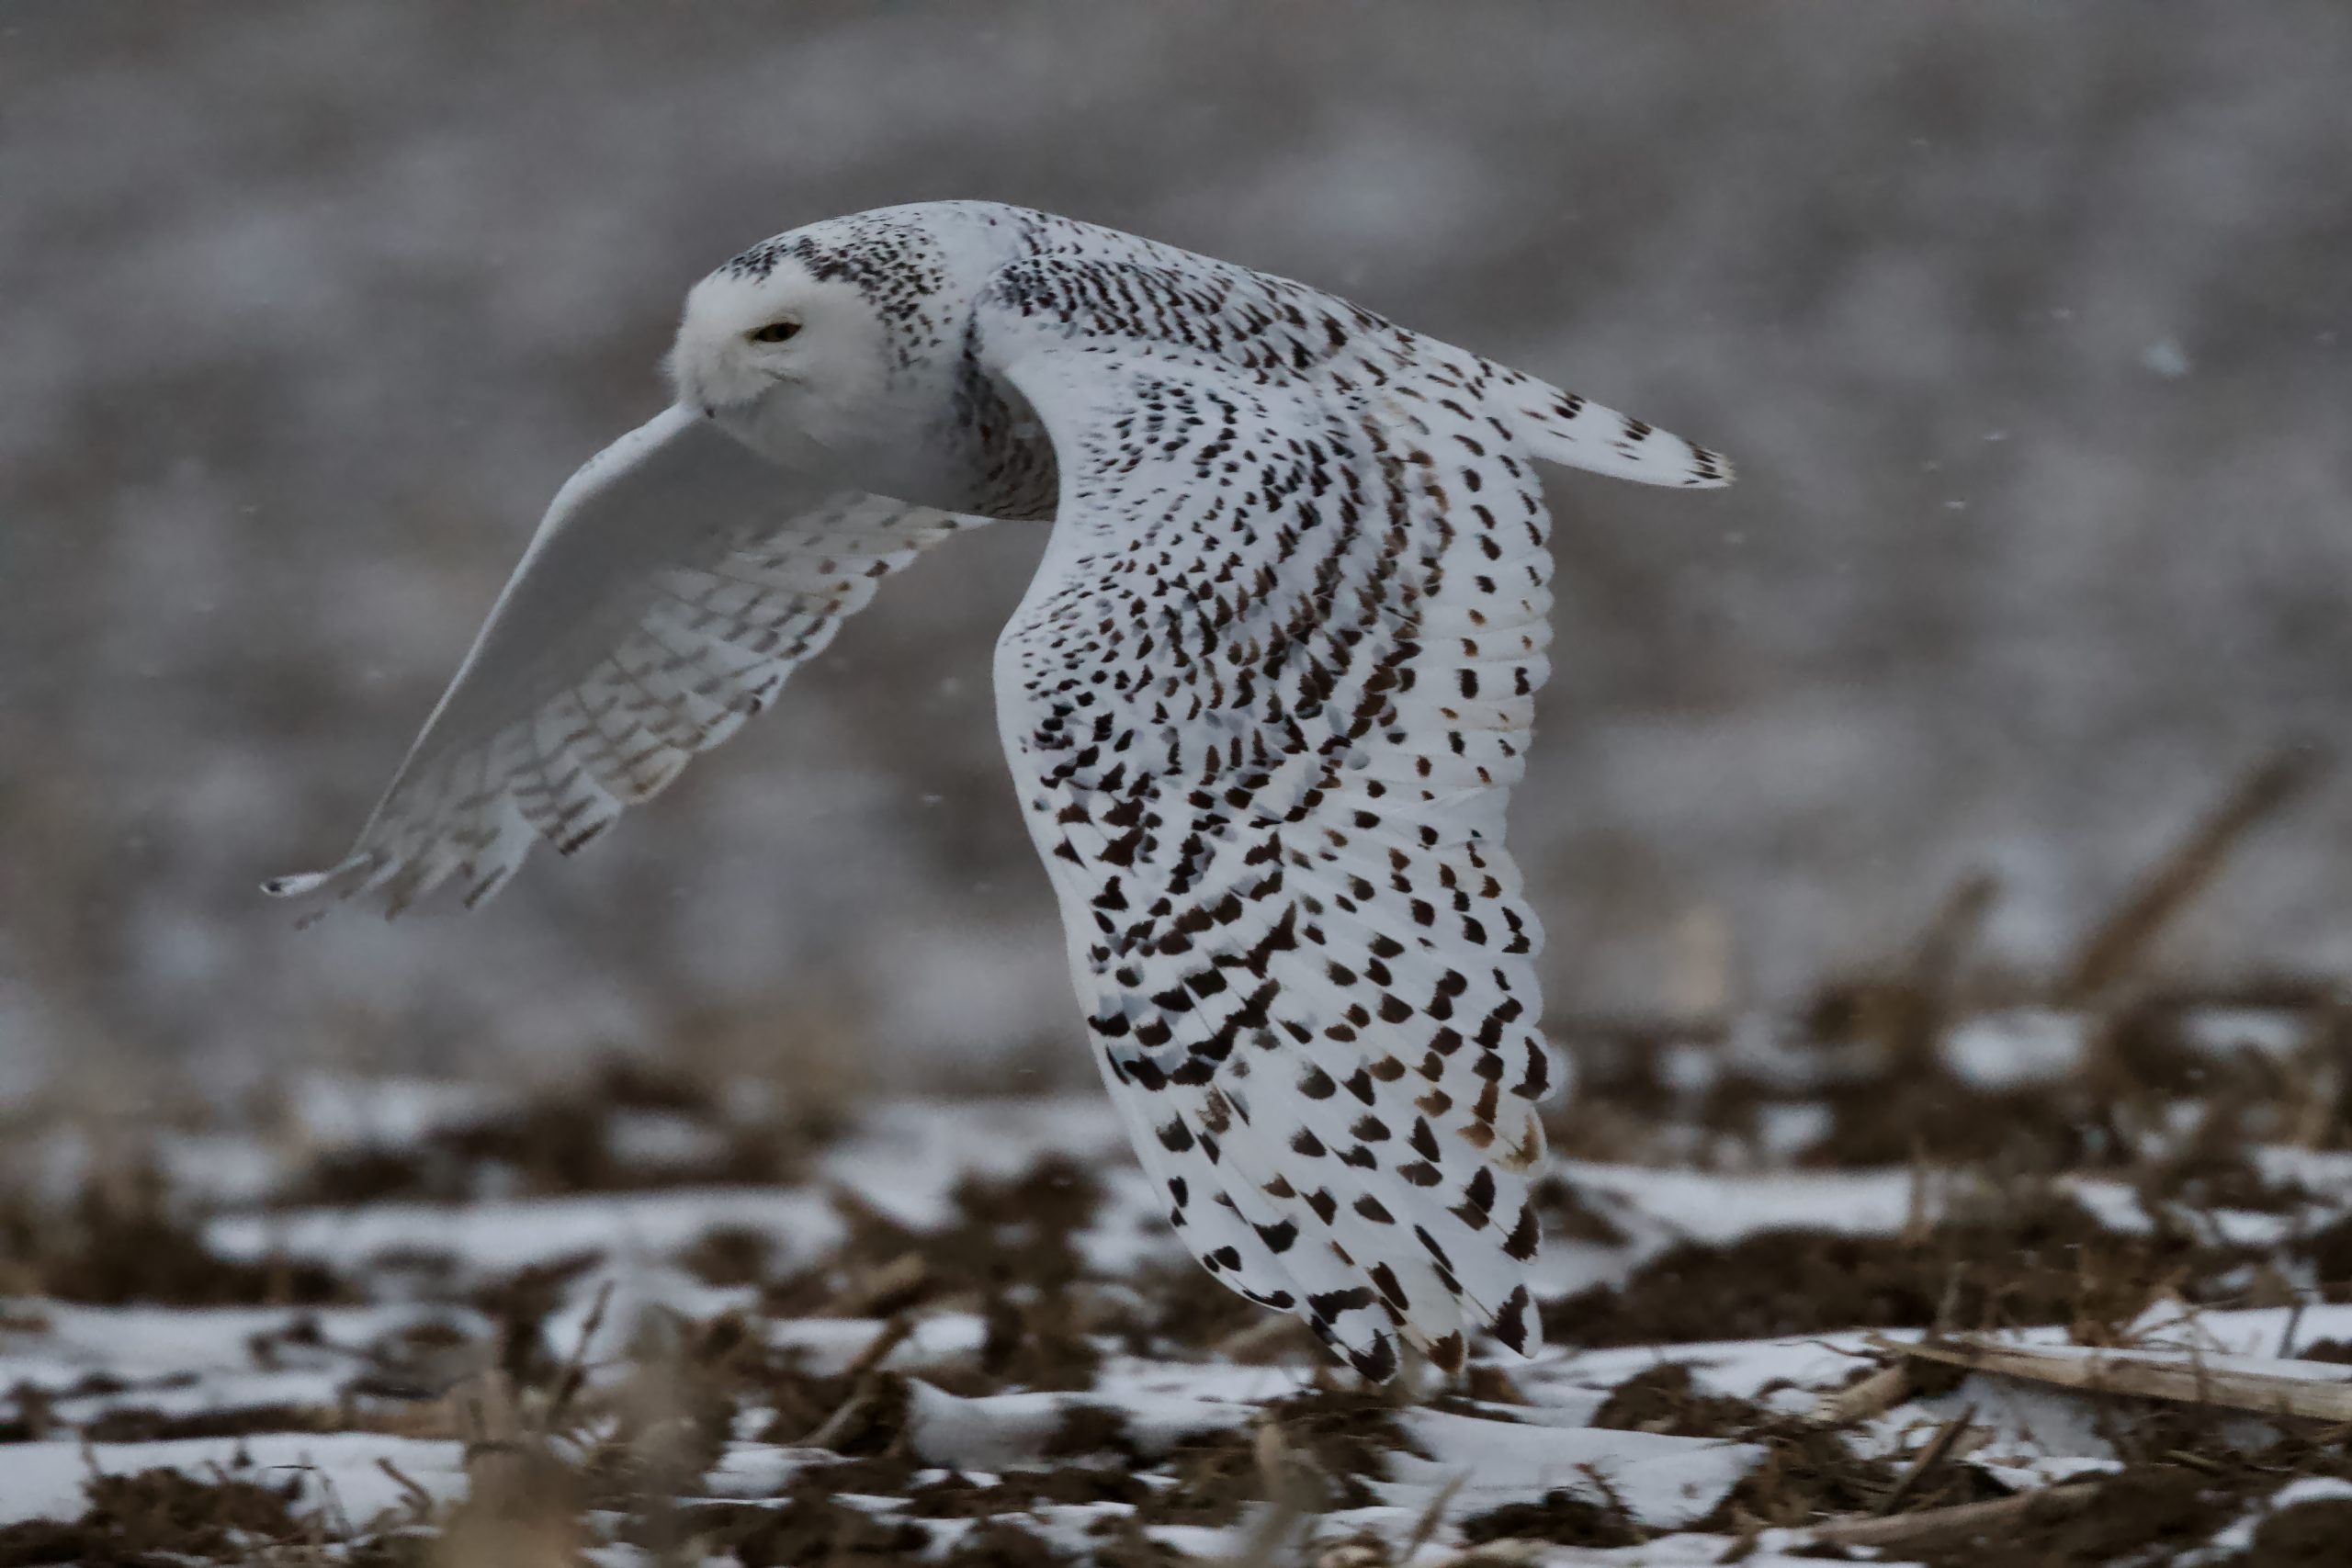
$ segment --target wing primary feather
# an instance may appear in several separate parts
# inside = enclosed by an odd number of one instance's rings
[[[394,913],[462,871],[474,904],[503,888],[539,837],[574,851],[673,780],[688,758],[722,741],[872,593],[876,578],[905,567],[929,545],[976,521],[817,484],[759,457],[694,412],[673,407],[599,453],[561,488],[469,653],[348,854],[327,870],[273,878],[264,887],[277,897],[352,898],[380,891]]]

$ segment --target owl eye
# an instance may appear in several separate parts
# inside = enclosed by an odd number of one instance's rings
[[[765,343],[782,343],[794,337],[801,329],[801,322],[786,320],[770,322],[751,332],[746,335],[752,341]]]

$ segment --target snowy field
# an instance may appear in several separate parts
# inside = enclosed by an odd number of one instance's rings
[[[1955,1006],[1917,958],[1907,974],[1824,988],[1806,1016],[1713,1028],[1592,1029],[1569,1038],[1583,1086],[1557,1114],[1538,1286],[1548,1350],[1524,1363],[1488,1345],[1451,1382],[1420,1366],[1379,1389],[1332,1365],[1297,1325],[1227,1295],[1175,1246],[1102,1097],[829,1100],[767,1082],[695,1080],[625,1066],[537,1088],[309,1076],[252,1103],[142,1127],[62,1118],[17,1127],[0,1222],[0,1562],[1779,1562],[1840,1555],[1927,1563],[2322,1562],[2352,1531],[2352,1166],[2340,1006],[2283,982],[2230,996],[2166,997],[2124,984],[2098,998]]]

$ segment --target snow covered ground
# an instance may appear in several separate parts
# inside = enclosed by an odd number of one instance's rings
[[[1907,1562],[2265,1562],[2352,1512],[2352,1165],[2340,1122],[2312,1123],[2308,1098],[2334,1047],[2293,1002],[2139,1014],[2005,1010],[1951,1019],[1908,1061],[1866,1030],[1750,1025],[1669,1041],[1584,1041],[1585,1089],[1558,1117],[1540,1282],[1549,1350],[1524,1363],[1488,1346],[1451,1382],[1417,1367],[1390,1390],[1363,1387],[1288,1324],[1225,1294],[1172,1242],[1100,1098],[899,1100],[819,1108],[769,1089],[665,1081],[635,1068],[536,1090],[410,1080],[304,1079],[262,1110],[155,1133],[127,1153],[121,1134],[61,1122],[10,1141],[0,1361],[0,1562],[67,1562],[131,1550],[236,1561],[290,1552],[370,1562],[438,1537],[446,1561],[819,1562],[841,1559],[1153,1562],[1233,1555],[1338,1564],[1459,1560],[1767,1564],[1838,1548]],[[2075,1129],[2066,1162],[2044,1159],[2056,1124]]]

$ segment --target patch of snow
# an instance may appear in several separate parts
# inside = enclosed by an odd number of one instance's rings
[[[780,1495],[794,1475],[803,1469],[839,1462],[840,1456],[830,1450],[783,1446],[755,1442],[730,1443],[704,1479],[704,1487],[711,1496],[744,1499],[771,1499]]]
[[[1666,1087],[1683,1096],[1702,1095],[1715,1083],[1720,1076],[1719,1054],[1709,1047],[1693,1043],[1668,1045],[1656,1055],[1656,1066],[1659,1079]]]
[[[2085,1456],[2043,1455],[2023,1460],[1999,1461],[1971,1455],[1970,1463],[2013,1493],[2038,1490],[2084,1478],[2113,1473],[2124,1468],[2120,1461]]]
[[[1827,1104],[1818,1101],[1766,1104],[1757,1118],[1758,1143],[1763,1154],[1773,1160],[1785,1161],[1823,1141],[1830,1133],[1835,1116]]]
[[[1464,1399],[1458,1403],[1478,1416],[1492,1420],[1549,1427],[1590,1427],[1593,1418],[1607,1402],[1608,1394],[1605,1391],[1574,1388],[1553,1383],[1529,1394],[1541,1402],[1530,1404],[1510,1404]]]
[[[1995,1091],[2063,1079],[2078,1070],[2087,1045],[2088,1021],[2079,1013],[2041,1007],[2020,1007],[1977,1014],[1957,1022],[1945,1032],[1939,1051],[1945,1065],[1958,1077],[1978,1089]]]
[[[2295,1184],[2352,1202],[2352,1151],[2321,1150],[2298,1146],[2263,1145],[2250,1150],[2249,1155],[2262,1179],[2272,1183]]]
[[[285,1178],[284,1162],[260,1141],[242,1134],[160,1134],[153,1147],[153,1155],[175,1197],[208,1205],[250,1205],[265,1201]]]
[[[818,1376],[831,1376],[846,1369],[887,1327],[881,1319],[820,1318],[770,1320],[764,1326],[770,1346],[801,1350],[803,1369]],[[907,1337],[891,1350],[880,1365],[903,1370],[956,1356],[977,1354],[986,1339],[986,1324],[978,1314],[967,1313],[941,1313],[917,1319]]]
[[[485,1321],[467,1310],[400,1306],[317,1308],[251,1307],[186,1309],[148,1306],[106,1307],[41,1302],[28,1316],[45,1325],[40,1330],[0,1329],[0,1388],[26,1381],[58,1387],[96,1371],[134,1383],[171,1376],[255,1372],[253,1340],[278,1335],[297,1322],[315,1324],[326,1348],[278,1341],[272,1350],[287,1361],[352,1371],[357,1363],[347,1350],[424,1320]]]
[[[2136,1190],[2124,1182],[2104,1179],[2068,1177],[2060,1179],[2055,1184],[2059,1190],[2079,1201],[2102,1228],[2119,1235],[2147,1235],[2155,1228]]]
[[[2119,1459],[2109,1435],[2115,1427],[2102,1401],[2025,1380],[1971,1373],[1947,1393],[1911,1400],[1866,1425],[1870,1447],[1881,1455],[1903,1451],[1912,1430],[1923,1424],[1939,1425],[1966,1414],[1985,1438],[1970,1460],[1980,1467],[2030,1468],[2057,1460],[2110,1462]]]
[[[1301,1367],[1255,1366],[1226,1361],[1192,1364],[1115,1356],[1107,1358],[1096,1376],[1095,1402],[1120,1406],[1174,1410],[1182,1400],[1198,1403],[1212,1413],[1225,1407],[1250,1406],[1306,1392],[1312,1385],[1312,1372]],[[1232,1423],[1204,1420],[1196,1430]]]
[[[724,1149],[724,1135],[706,1122],[674,1111],[631,1110],[611,1113],[605,1123],[605,1147],[615,1160],[624,1165],[654,1168],[684,1166],[712,1157]]]
[[[1753,1400],[1766,1385],[1781,1382],[1810,1389],[1834,1387],[1871,1357],[1870,1332],[1849,1332],[1781,1338],[1564,1351],[1533,1362],[1520,1374],[1521,1385],[1534,1398],[1539,1386],[1548,1391],[1540,1396],[1549,1403],[1556,1397],[1548,1389],[1561,1383],[1605,1394],[1634,1376],[1667,1362],[1688,1366],[1695,1387],[1704,1392]],[[1916,1331],[1892,1330],[1876,1337],[1897,1342],[1917,1337]]]
[[[1613,1496],[1645,1528],[1676,1529],[1706,1515],[1765,1455],[1761,1446],[1619,1430],[1545,1427],[1482,1420],[1428,1408],[1399,1411],[1397,1423],[1429,1459],[1396,1453],[1389,1457],[1390,1482],[1375,1483],[1373,1490],[1396,1506],[1424,1508],[1437,1491],[1464,1476],[1448,1512],[1475,1513],[1559,1488],[1600,1504]]]
[[[2272,1368],[2312,1369],[2311,1375],[2332,1381],[2352,1380],[2352,1370],[2336,1363],[2275,1361],[2291,1321],[2297,1348],[2325,1339],[2352,1340],[2352,1303],[2310,1303],[2300,1308],[2281,1307],[2211,1312],[2185,1309],[2177,1303],[2153,1307],[2131,1326],[2132,1337],[2152,1346],[2183,1352],[2244,1358],[2266,1362]]]
[[[1915,1215],[1915,1174],[1905,1168],[1849,1171],[1732,1175],[1561,1160],[1553,1168],[1574,1187],[1607,1194],[1634,1213],[1664,1223],[1682,1238],[1718,1245],[1769,1229],[1806,1228],[1853,1234],[1884,1234],[1900,1230]]]
[[[2306,1015],[2282,1009],[2244,1008],[2207,1008],[2187,1012],[2180,1024],[2187,1043],[2209,1055],[2222,1057],[2251,1053],[2277,1058],[2288,1057],[2302,1048],[2311,1037],[2311,1019]]]
[[[344,1513],[357,1526],[382,1516],[405,1514],[410,1505],[404,1491],[378,1462],[387,1459],[437,1499],[456,1498],[466,1491],[462,1444],[364,1433],[323,1434],[274,1433],[229,1438],[86,1445],[70,1439],[15,1444],[7,1447],[8,1483],[0,1489],[0,1524],[38,1517],[76,1518],[86,1506],[84,1488],[93,1467],[106,1474],[127,1474],[164,1467],[203,1478],[220,1474],[266,1484],[282,1483],[292,1471],[306,1471],[300,1506],[313,1510],[325,1505],[326,1486]]]
[[[654,1261],[673,1254],[714,1227],[739,1227],[766,1234],[786,1258],[811,1258],[837,1244],[843,1227],[830,1201],[816,1190],[694,1189],[480,1202],[458,1207],[405,1202],[224,1216],[206,1226],[207,1246],[227,1257],[251,1259],[275,1255],[319,1260],[355,1269],[375,1256],[394,1251],[448,1254],[475,1269],[502,1271],[594,1251],[616,1260]]]
[[[298,1132],[315,1145],[329,1148],[406,1145],[436,1133],[471,1126],[514,1109],[520,1102],[514,1095],[482,1082],[313,1073],[299,1077],[289,1093],[288,1111]]]

